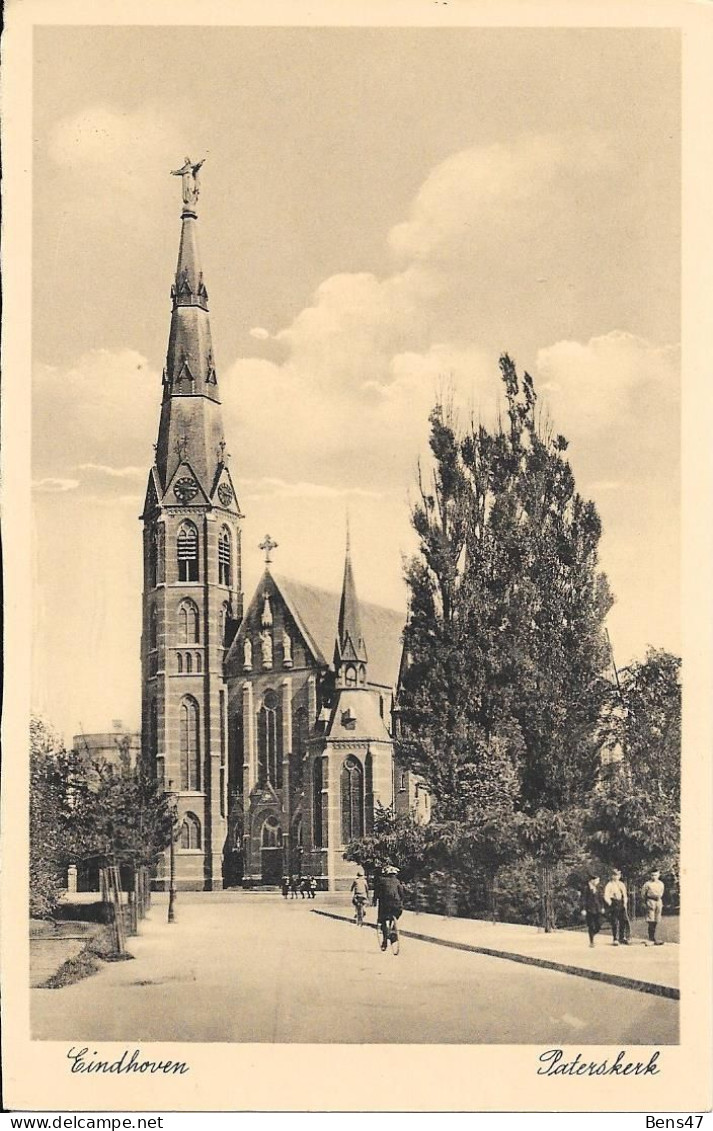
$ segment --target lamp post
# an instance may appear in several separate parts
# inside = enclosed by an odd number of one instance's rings
[[[172,780],[169,780],[168,785],[169,796],[171,797],[172,811],[172,824],[169,854],[169,894],[167,920],[169,924],[175,922],[175,899],[176,895],[175,886],[175,851],[176,817],[174,805],[174,795],[172,791]]]

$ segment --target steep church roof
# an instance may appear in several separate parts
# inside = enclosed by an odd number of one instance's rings
[[[163,398],[156,455],[156,465],[162,488],[166,489],[180,462],[185,459],[189,461],[204,492],[209,495],[219,467],[223,462],[224,437],[219,391],[212,345],[206,290],[200,262],[197,233],[197,216],[194,200],[190,207],[184,205],[181,217],[182,225],[176,275],[171,289],[172,311],[166,363],[163,378]]]
[[[316,659],[327,666],[333,653],[335,635],[340,622],[341,594],[312,586],[273,573],[273,579],[309,644],[313,642]],[[404,614],[392,609],[361,601],[359,607],[363,638],[369,641],[369,683],[386,687],[395,687],[398,678],[402,647],[401,638],[405,620]]]
[[[361,625],[360,610],[353,573],[350,548],[349,531],[347,526],[347,538],[344,573],[334,657],[335,666],[345,661],[367,662],[367,651]]]

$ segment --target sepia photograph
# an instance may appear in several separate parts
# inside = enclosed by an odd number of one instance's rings
[[[27,630],[31,635],[26,807],[29,871],[24,887],[28,1040],[63,1059],[65,1076],[180,1073],[203,1046],[312,1046],[315,1069],[328,1046],[528,1046],[533,1075],[654,1077],[681,1040],[682,904],[698,901],[682,862],[682,693],[688,673],[682,617],[682,31],[672,26],[298,26],[201,20],[184,23],[38,21],[31,38],[30,478]]]

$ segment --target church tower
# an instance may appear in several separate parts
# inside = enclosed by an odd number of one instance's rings
[[[176,880],[178,889],[217,889],[223,886],[222,868],[228,802],[227,761],[227,698],[223,662],[230,624],[242,616],[240,522],[242,518],[228,467],[220,398],[210,330],[207,292],[198,250],[197,211],[200,166],[187,159],[181,170],[183,203],[178,261],[171,293],[172,311],[157,442],[142,515],[144,572],[142,638],[142,750],[161,784],[175,796],[182,833],[176,847]],[[165,860],[156,881],[159,888],[168,885]]]

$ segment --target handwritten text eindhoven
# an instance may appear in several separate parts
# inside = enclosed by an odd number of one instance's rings
[[[88,1046],[77,1050],[72,1046],[67,1054],[67,1058],[74,1062],[71,1067],[71,1073],[108,1073],[117,1074],[144,1073],[185,1074],[191,1069],[183,1062],[142,1060],[140,1050],[135,1048],[130,1054],[127,1048],[118,1059],[112,1062],[101,1060],[87,1059]],[[98,1054],[95,1049],[92,1054],[95,1058]]]

